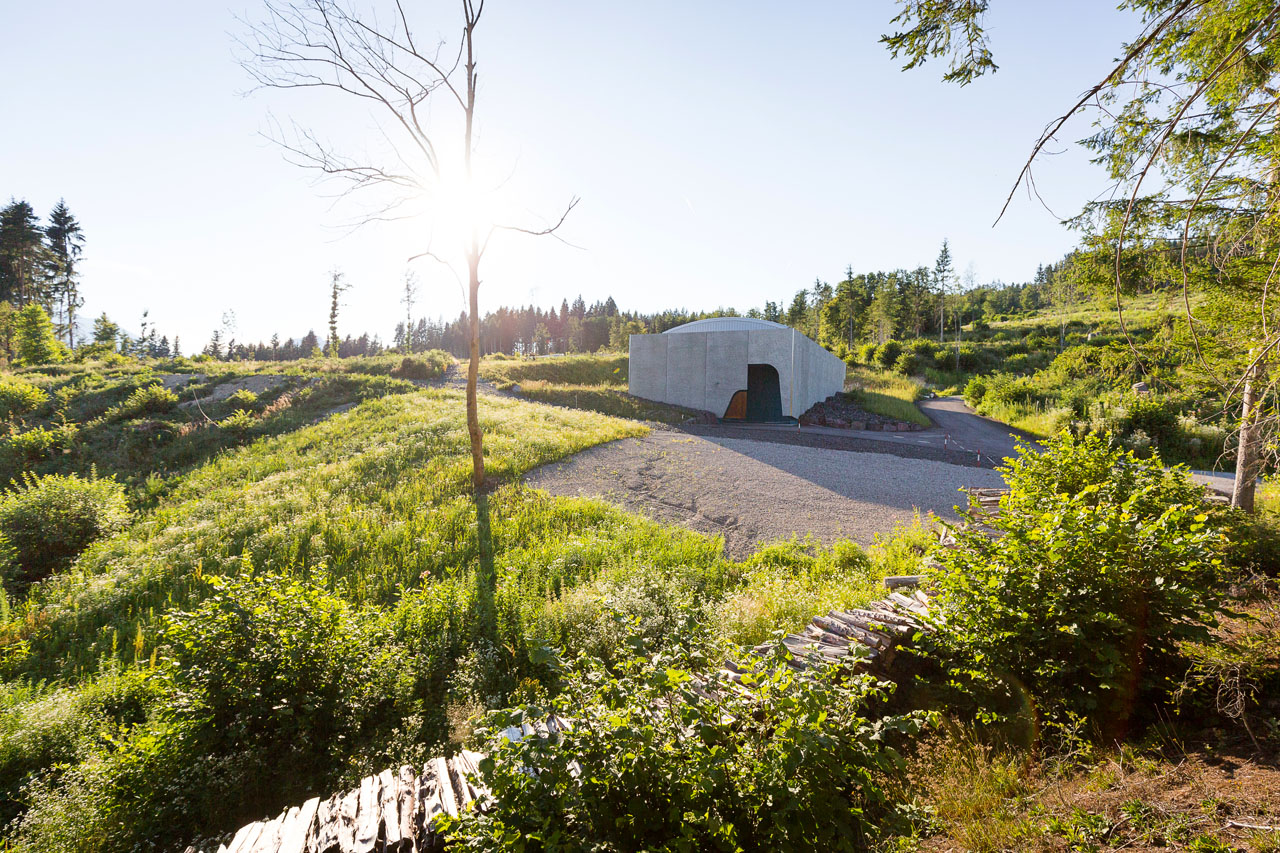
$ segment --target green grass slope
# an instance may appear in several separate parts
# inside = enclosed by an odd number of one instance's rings
[[[877,580],[917,559],[910,547],[896,543],[870,559],[854,545],[826,549],[802,542],[781,543],[740,564],[724,559],[721,541],[632,516],[598,501],[554,498],[519,484],[520,473],[597,443],[645,432],[635,421],[482,395],[480,412],[493,491],[473,499],[462,393],[435,389],[372,399],[325,420],[226,451],[187,474],[127,531],[89,548],[71,568],[39,583],[0,613],[0,818],[12,849],[108,850],[176,846],[229,829],[385,766],[422,759],[464,735],[474,712],[546,693],[558,677],[539,661],[543,644],[610,659],[636,630],[658,645],[691,610],[726,641],[757,641],[776,628],[797,628],[816,608],[854,606],[873,597]]]

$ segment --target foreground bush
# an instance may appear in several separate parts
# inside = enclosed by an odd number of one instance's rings
[[[670,655],[633,656],[620,664],[616,677],[591,660],[581,658],[551,710],[572,720],[573,728],[553,741],[534,736],[512,743],[502,736],[508,726],[543,719],[547,709],[535,708],[489,713],[481,730],[490,757],[480,764],[495,801],[490,812],[468,814],[451,826],[450,847],[481,851],[508,849],[516,838],[540,850],[862,850],[892,823],[894,785],[903,763],[892,745],[901,735],[917,733],[924,719],[920,715],[878,715],[883,693],[869,677],[852,677],[838,665],[804,680],[778,661],[762,661],[744,678],[748,691],[720,688],[714,699],[693,685],[692,674],[708,663],[698,654],[679,650]]]
[[[30,789],[30,808],[10,830],[12,850],[74,850],[179,849],[205,832],[231,828],[340,784],[342,760],[370,741],[390,710],[395,679],[392,648],[380,642],[375,622],[361,619],[358,610],[314,585],[280,576],[211,581],[213,591],[198,608],[166,616],[160,650],[149,679],[155,700],[150,716],[93,745],[92,752],[55,784],[37,783]]]
[[[14,490],[0,497],[0,530],[12,550],[6,573],[6,585],[22,587],[66,568],[93,541],[124,529],[129,524],[130,514],[123,487],[114,480],[55,475],[37,477],[28,473]]]
[[[942,554],[936,578],[941,609],[937,641],[964,677],[1030,705],[1037,719],[1077,716],[1091,720],[1108,737],[1122,734],[1138,708],[1151,709],[1165,701],[1187,668],[1179,647],[1184,641],[1205,640],[1222,601],[1220,569],[1226,548],[1224,511],[1210,511],[1202,501],[1203,490],[1182,470],[1169,470],[1116,448],[1096,435],[1077,440],[1063,433],[1041,455],[1024,450],[1003,471],[1011,488],[998,517],[982,521],[999,534],[994,538],[975,528],[957,530],[958,547]]]

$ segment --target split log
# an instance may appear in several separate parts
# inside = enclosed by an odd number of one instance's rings
[[[306,801],[289,824],[282,832],[278,849],[278,853],[303,853],[308,850],[307,843],[309,838],[313,838],[313,831],[317,813],[321,800],[317,797]]]
[[[401,846],[408,851],[412,851],[415,845],[415,839],[417,835],[416,823],[417,809],[417,781],[413,768],[408,765],[403,765],[399,768],[398,783],[397,808],[399,820],[399,828],[398,833],[401,840]]]

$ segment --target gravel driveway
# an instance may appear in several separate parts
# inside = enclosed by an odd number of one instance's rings
[[[896,522],[910,521],[916,509],[953,519],[953,506],[964,502],[957,490],[963,486],[1002,486],[1001,476],[992,470],[887,454],[828,449],[764,441],[696,436],[670,430],[654,430],[649,436],[604,444],[529,473],[525,482],[556,495],[602,497],[629,510],[725,538],[727,554],[739,559],[749,555],[761,541],[810,534],[825,543],[846,537],[867,545],[877,533],[890,532]]]

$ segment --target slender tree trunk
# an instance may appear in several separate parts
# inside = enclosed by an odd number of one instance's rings
[[[469,272],[469,324],[470,338],[466,396],[467,422],[473,465],[473,488],[477,494],[483,489],[485,476],[483,453],[483,438],[478,416],[477,384],[480,353],[480,322],[478,302],[480,247],[474,221],[471,225],[470,242],[467,257]],[[472,37],[476,18],[468,3],[465,36],[467,56],[466,70],[467,82],[467,103],[465,113],[465,143],[464,156],[467,191],[472,191],[472,150],[473,124],[476,95],[476,79]]]
[[[1263,443],[1263,428],[1259,422],[1262,408],[1259,389],[1265,386],[1265,366],[1260,362],[1249,371],[1244,384],[1242,413],[1232,505],[1246,511],[1253,511],[1256,482],[1261,470]]]

